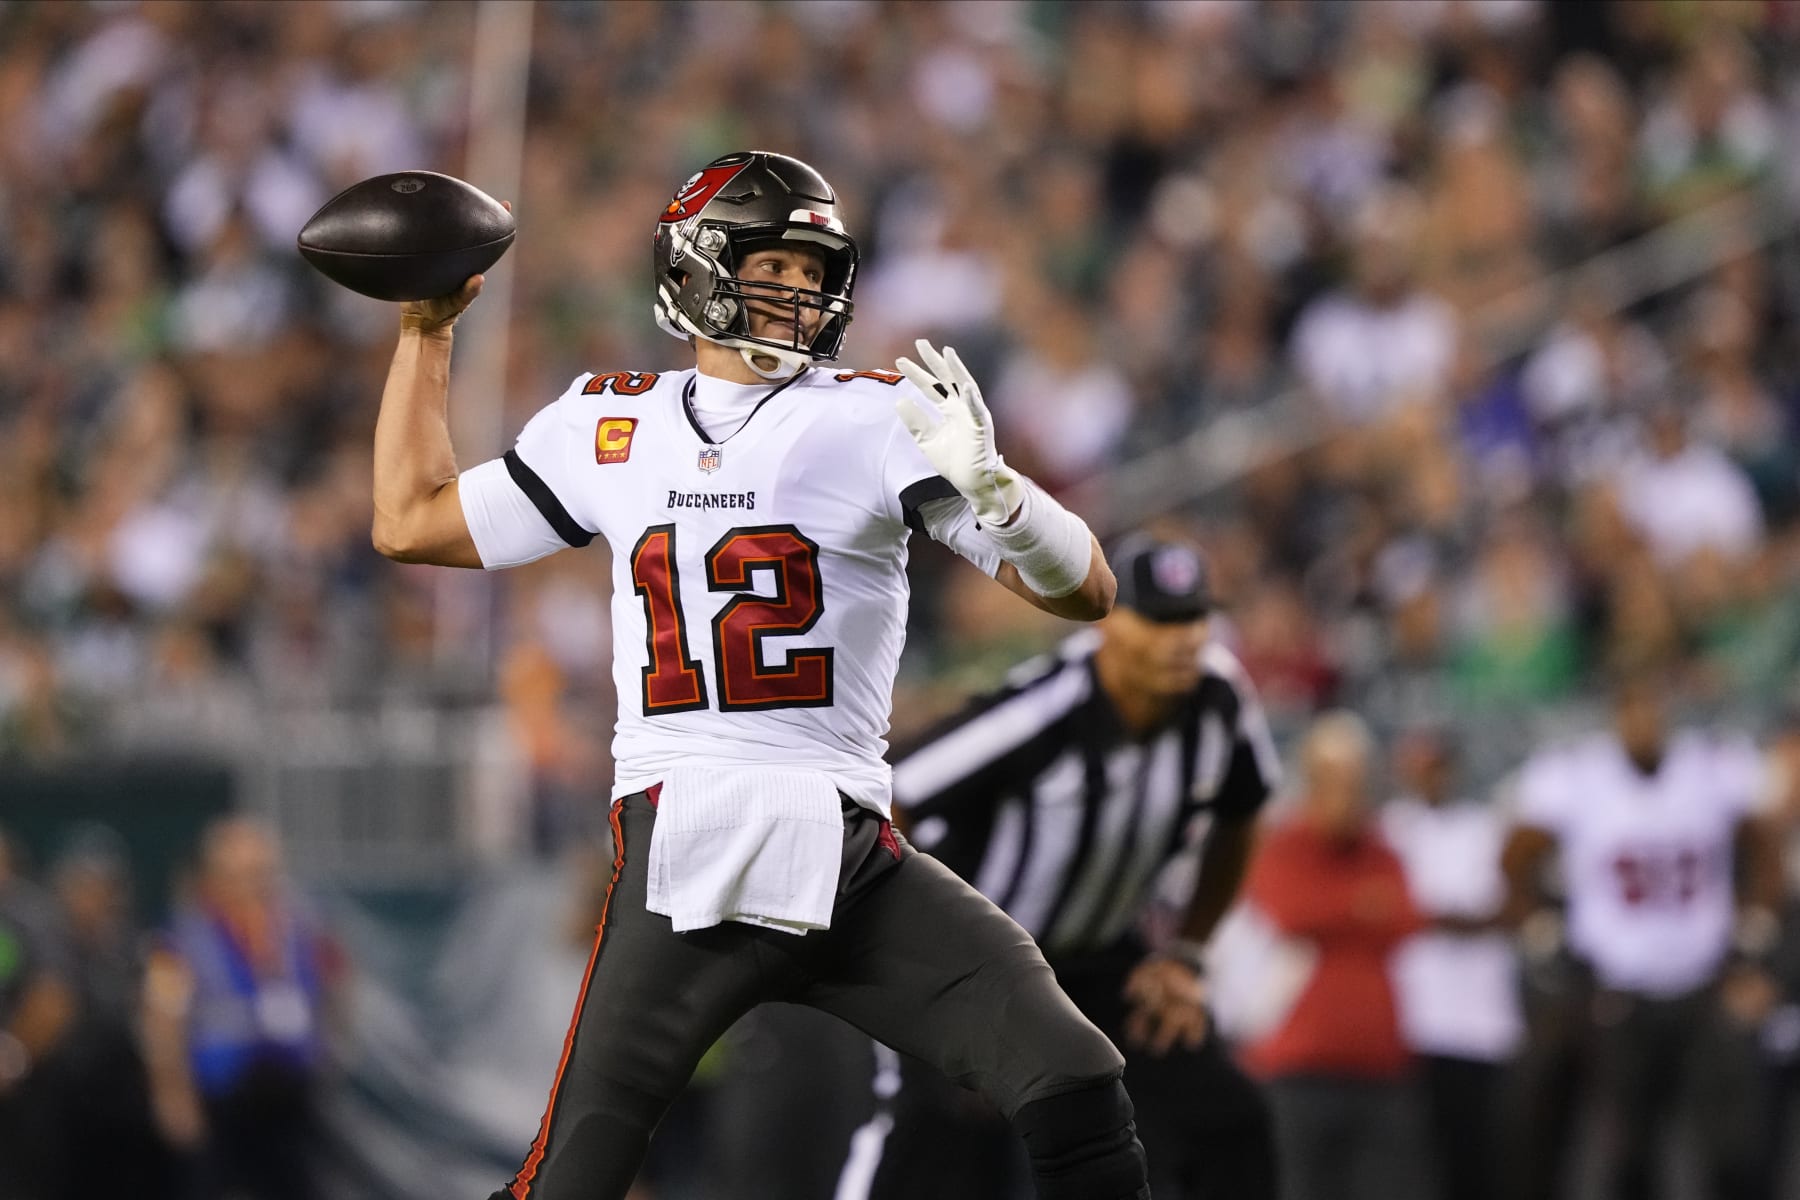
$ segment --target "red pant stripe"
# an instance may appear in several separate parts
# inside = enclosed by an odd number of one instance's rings
[[[607,887],[594,945],[584,976],[539,1132],[520,1170],[508,1188],[515,1200],[528,1200],[533,1180],[546,1152],[559,1089],[569,1061],[594,969],[604,938],[610,903],[624,863],[624,842],[620,819],[621,801],[613,804],[609,817],[615,848],[613,872]]]

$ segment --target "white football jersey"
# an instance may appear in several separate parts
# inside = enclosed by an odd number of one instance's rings
[[[856,801],[887,813],[892,792],[884,740],[908,610],[907,541],[911,529],[926,530],[992,575],[1000,558],[964,503],[928,463],[894,412],[898,389],[913,387],[896,374],[811,367],[786,382],[747,388],[687,371],[583,375],[527,424],[511,453],[461,474],[458,487],[473,540],[486,568],[511,566],[602,536],[613,550],[613,674],[618,696],[614,797],[657,783],[671,767],[771,765],[822,771]]]
[[[1614,735],[1598,735],[1571,746],[1544,752],[1527,764],[1520,778],[1518,820],[1557,836],[1568,903],[1568,934],[1571,947],[1594,967],[1603,985],[1644,994],[1671,996],[1702,986],[1713,977],[1729,950],[1735,918],[1734,853],[1736,829],[1762,796],[1760,762],[1751,744],[1683,730],[1670,737],[1661,766],[1652,777],[1637,770]]]
[[[1513,1056],[1524,1029],[1518,998],[1516,960],[1511,938],[1498,932],[1470,936],[1431,930],[1409,938],[1392,960],[1402,1033],[1416,1052],[1497,1063]],[[1379,813],[1383,835],[1402,861],[1412,899],[1427,915],[1484,918],[1498,911],[1505,901],[1506,885],[1499,863],[1505,836],[1504,818],[1489,805],[1459,802],[1431,805],[1416,797],[1402,796],[1386,804]]]

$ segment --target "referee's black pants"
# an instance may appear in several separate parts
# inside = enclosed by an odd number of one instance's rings
[[[652,1133],[708,1048],[737,1018],[762,1001],[789,1001],[824,1010],[981,1093],[1014,1123],[1030,1151],[1040,1195],[1055,1200],[1148,1200],[1144,1163],[1120,1080],[1123,1061],[1112,1045],[1067,999],[1032,940],[1014,921],[929,856],[919,855],[874,814],[848,806],[837,902],[831,928],[802,936],[731,922],[683,934],[646,908],[647,853],[656,812],[642,793],[617,801],[611,810],[616,862],[593,952],[538,1136],[514,1180],[491,1200],[623,1200],[645,1155]]]
[[[1134,938],[1097,953],[1055,960],[1057,980],[1081,1011],[1124,1049],[1125,1073],[1135,1103],[1137,1132],[1147,1152],[1150,1178],[1156,1196],[1169,1200],[1276,1200],[1278,1171],[1272,1114],[1262,1091],[1236,1066],[1223,1042],[1211,1035],[1193,1051],[1178,1046],[1160,1057],[1129,1046],[1124,1034],[1129,1008],[1123,994],[1126,978],[1147,952]],[[858,1134],[844,1172],[843,1200],[993,1200],[1011,1193],[1017,1153],[1003,1141],[1005,1126],[973,1097],[918,1069],[918,1064],[905,1060],[878,1068],[877,1092],[894,1088],[881,1074],[898,1070],[898,1093],[883,1101],[873,1122]]]
[[[1178,1046],[1160,1057],[1134,1047],[1124,1037],[1130,1007],[1124,995],[1125,979],[1148,952],[1134,937],[1096,954],[1056,960],[1056,978],[1079,1009],[1125,1051],[1125,1078],[1137,1103],[1137,1128],[1149,1158],[1150,1176],[1158,1195],[1177,1200],[1274,1200],[1277,1194],[1277,1154],[1272,1111],[1262,1091],[1235,1063],[1225,1043],[1211,1032],[1194,1051]]]

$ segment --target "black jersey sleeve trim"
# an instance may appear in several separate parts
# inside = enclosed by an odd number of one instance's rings
[[[959,495],[954,486],[941,476],[934,475],[916,481],[902,490],[899,499],[905,524],[916,533],[925,534],[927,530],[919,510],[926,503],[935,500],[952,498]]]
[[[543,479],[520,458],[515,450],[507,450],[503,460],[511,478],[560,537],[571,547],[583,547],[591,543],[596,534],[577,523]]]

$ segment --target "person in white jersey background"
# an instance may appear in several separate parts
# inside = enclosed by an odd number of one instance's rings
[[[613,552],[614,679],[619,701],[611,816],[616,858],[595,947],[537,1139],[499,1200],[620,1200],[628,1191],[655,1127],[707,1048],[739,1016],[762,1001],[787,1000],[827,1011],[989,1096],[1025,1140],[1039,1194],[1049,1200],[1121,1200],[1149,1195],[1118,1052],[1066,999],[1032,940],[996,907],[892,832],[884,737],[907,615],[906,544],[911,530],[925,530],[1034,605],[1084,621],[1109,612],[1116,584],[1088,527],[1002,460],[977,386],[954,352],[918,343],[919,363],[900,358],[895,372],[828,369],[849,324],[858,253],[829,184],[810,166],[780,154],[748,151],[716,159],[683,184],[654,224],[657,323],[695,347],[696,370],[586,373],[526,425],[511,452],[458,475],[444,422],[452,322],[480,290],[479,276],[450,298],[407,304],[375,434],[375,545],[397,560],[496,569],[603,538]]]
[[[1540,870],[1554,850],[1566,899],[1565,942],[1584,982],[1571,993],[1574,1044],[1593,1052],[1588,1073],[1614,1129],[1607,1195],[1624,1200],[1647,1200],[1670,1175],[1664,1160],[1674,1121],[1684,1110],[1692,1115],[1711,1197],[1722,1200],[1755,1195],[1760,1129],[1753,1032],[1772,994],[1762,964],[1776,942],[1780,878],[1773,842],[1758,809],[1766,792],[1759,755],[1748,740],[1691,728],[1671,730],[1664,707],[1667,683],[1651,673],[1631,673],[1614,684],[1614,729],[1539,752],[1524,767],[1518,780],[1516,821],[1503,853],[1511,919],[1522,921],[1542,906]],[[1520,1147],[1531,1180],[1517,1186],[1518,1195],[1559,1195],[1553,1164],[1559,1156],[1541,1144]],[[1529,1105],[1554,1099],[1535,1092],[1527,1078],[1520,1098]]]
[[[1496,1141],[1502,1080],[1523,1033],[1515,950],[1503,922],[1507,888],[1500,867],[1500,849],[1506,836],[1505,819],[1496,806],[1459,794],[1458,747],[1453,733],[1446,727],[1418,725],[1401,733],[1391,755],[1398,792],[1380,811],[1381,832],[1404,866],[1408,890],[1431,926],[1402,945],[1392,965],[1402,1034],[1416,1058],[1431,1143],[1436,1195],[1444,1200],[1492,1200],[1496,1195]]]

